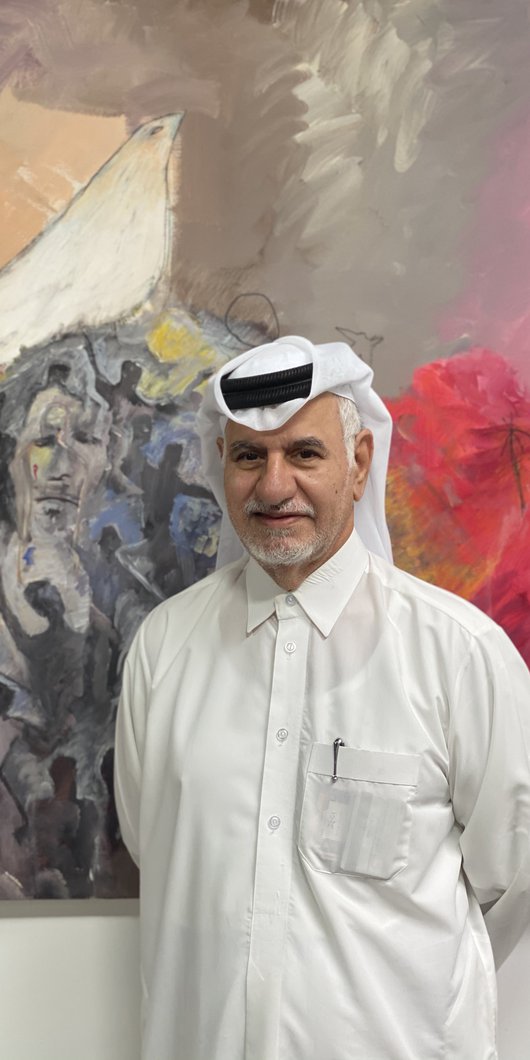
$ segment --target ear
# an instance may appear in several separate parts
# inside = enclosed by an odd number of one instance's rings
[[[374,444],[372,432],[368,429],[364,428],[356,435],[355,444],[355,458],[353,488],[353,497],[354,501],[360,500],[363,495],[372,460],[374,448]]]
[[[219,454],[221,460],[223,460],[224,456],[224,440],[221,436],[216,439],[216,443]]]

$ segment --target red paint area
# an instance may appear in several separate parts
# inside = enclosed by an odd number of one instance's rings
[[[38,474],[38,465],[36,464],[34,464],[32,469],[33,471],[34,478],[36,479]]]
[[[530,663],[530,564],[525,560],[530,554],[530,396],[514,369],[503,357],[481,347],[466,353],[421,367],[414,374],[411,386],[398,398],[386,401],[395,423],[389,478],[389,516],[397,564],[471,599],[503,626]]]

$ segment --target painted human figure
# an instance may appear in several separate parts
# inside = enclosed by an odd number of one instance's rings
[[[18,881],[21,893],[80,896],[91,893],[96,837],[109,793],[101,772],[101,763],[112,742],[111,692],[108,686],[109,667],[116,674],[120,642],[110,617],[96,606],[86,555],[91,553],[90,521],[100,508],[112,462],[113,411],[94,385],[95,377],[83,338],[74,337],[53,344],[34,356],[6,390],[3,420],[12,440],[11,452],[3,454],[7,467],[5,518],[3,523],[4,555],[0,581],[0,671],[3,706],[1,727],[1,763],[3,826],[0,841],[0,865],[5,879]],[[56,844],[49,833],[50,808],[56,803],[69,822],[55,860]],[[66,763],[74,764],[75,787],[66,779]],[[61,868],[71,864],[71,879],[65,881]],[[78,789],[75,800],[63,795]]]
[[[153,360],[143,341],[122,343],[113,330],[68,336],[24,354],[0,383],[0,469],[5,487],[0,499],[0,533],[4,560],[0,573],[0,892],[10,896],[135,894],[138,876],[121,842],[112,798],[114,725],[122,659],[140,622],[156,603],[212,567],[218,510],[204,484],[195,483],[189,445],[182,475],[183,439],[189,439],[190,412],[180,422],[180,410],[161,388],[161,406],[146,404],[136,391],[142,374],[152,377]],[[61,847],[52,833],[64,821]],[[200,527],[204,548],[197,548],[195,528]]]

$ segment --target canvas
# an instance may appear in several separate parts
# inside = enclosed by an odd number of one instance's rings
[[[2,464],[0,610],[0,898],[119,896],[135,895],[138,878],[121,842],[112,793],[113,728],[124,655],[142,618],[161,600],[214,569],[220,515],[201,474],[195,419],[205,381],[216,367],[245,348],[281,334],[301,333],[320,343],[342,337],[374,368],[376,388],[387,400],[396,424],[389,479],[388,510],[396,562],[473,600],[496,618],[530,660],[530,582],[527,570],[530,428],[527,295],[530,80],[527,70],[530,29],[525,5],[516,0],[483,1],[355,0],[135,0],[122,4],[3,0],[0,48],[0,167],[2,178],[0,257],[0,460]]]

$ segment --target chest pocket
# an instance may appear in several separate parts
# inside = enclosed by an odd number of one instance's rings
[[[421,756],[417,754],[397,754],[344,747],[338,749],[337,780],[333,779],[333,746],[314,743],[306,777],[299,836],[299,851],[309,865],[320,872],[358,875],[387,880],[397,874],[407,864],[411,822],[411,805],[415,795]]]

